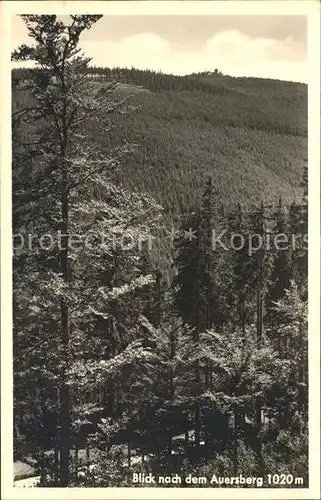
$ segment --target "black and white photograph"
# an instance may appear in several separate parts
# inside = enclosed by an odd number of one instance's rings
[[[4,499],[18,498],[23,487],[34,498],[45,498],[53,488],[64,499],[76,488],[83,498],[95,498],[95,489],[111,499],[116,488],[128,498],[169,498],[183,488],[179,498],[201,498],[209,488],[215,490],[205,498],[231,498],[241,489],[241,498],[319,498],[320,439],[318,418],[310,409],[320,401],[319,362],[320,321],[316,320],[319,306],[320,244],[310,231],[320,232],[320,172],[310,147],[311,121],[311,12],[318,21],[318,2],[99,2],[69,2],[13,2],[17,7],[6,19],[10,49],[8,57],[10,165],[1,164],[1,178],[8,171],[6,194],[11,204],[5,215],[10,223],[9,260],[1,259],[12,279],[5,292],[11,322],[1,334],[11,340],[5,355],[12,365],[5,392],[12,393],[4,410],[12,413],[11,424],[1,431],[12,440],[12,456],[2,450],[3,458],[12,464],[11,491]],[[193,14],[190,5],[199,3],[199,13]],[[320,103],[318,95],[313,108],[318,111]]]

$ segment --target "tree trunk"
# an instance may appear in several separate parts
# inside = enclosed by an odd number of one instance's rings
[[[54,450],[54,458],[55,468],[54,466],[55,474],[55,482],[58,486],[59,480],[59,447],[58,442],[56,442]]]
[[[69,387],[66,382],[65,375],[63,377],[60,393],[60,422],[61,426],[60,449],[60,487],[66,487],[69,483],[69,470],[70,448],[70,392]],[[64,151],[62,157],[62,233],[61,266],[61,270],[65,285],[71,284],[68,260],[68,231],[69,215],[68,192],[68,177],[64,160]],[[69,308],[66,297],[61,298],[61,320],[62,342],[66,349],[66,363],[68,367],[68,354],[70,327]]]
[[[234,476],[237,476],[238,466],[238,446],[239,426],[239,421],[238,410],[234,411],[234,426],[233,447],[233,462]]]
[[[157,459],[161,458],[160,457],[160,451],[159,440],[157,432],[155,432],[155,443],[156,449],[155,451]]]
[[[170,424],[168,428],[168,452],[170,456],[172,453],[172,430],[171,425],[173,418],[173,400],[174,396],[173,379],[173,372],[172,367],[170,367],[169,380],[169,389],[170,395],[169,393],[170,403],[170,413],[171,411],[170,418]],[[173,344],[171,347],[171,355],[175,355],[173,353]],[[173,340],[172,338],[171,341]]]
[[[173,379],[174,379],[173,365],[171,364],[169,368],[169,391],[170,411],[171,413],[170,418],[170,422],[174,421],[173,420],[173,410],[174,398],[175,392]],[[171,328],[170,333],[170,361],[172,364],[175,356],[175,333],[174,328]],[[172,440],[172,429],[173,428],[169,427],[168,442],[168,450],[170,456],[172,452],[173,443]]]
[[[185,417],[185,451],[187,455],[189,443],[189,434],[188,417],[188,410],[185,414],[184,419]]]
[[[76,483],[78,480],[78,463],[79,457],[78,440],[78,434],[76,434],[75,439],[75,473]]]
[[[195,448],[198,452],[199,451],[200,445],[200,434],[201,430],[200,413],[200,405],[198,400],[196,400],[195,403]]]
[[[194,414],[195,424],[194,422],[195,430],[195,448],[197,452],[199,452],[200,444],[201,423],[200,418],[201,417],[200,412],[200,404],[199,400],[200,392],[200,386],[201,378],[199,358],[196,361],[195,375],[196,395],[194,406]],[[202,330],[200,314],[200,311],[198,311],[198,321],[196,333],[196,339],[197,345],[199,348],[200,334]]]
[[[258,255],[259,275],[258,287],[257,296],[257,342],[260,347],[262,341],[263,327],[263,292],[264,270],[264,255],[262,247],[259,251]],[[261,419],[262,410],[262,406],[261,399],[259,396],[256,401],[256,426],[258,431],[260,431],[262,423],[262,417]],[[262,236],[264,236],[264,233],[262,229]]]
[[[172,453],[173,446],[171,445],[173,444],[172,437],[171,429],[169,427],[168,429],[168,441],[167,445],[168,455],[171,455]]]
[[[131,443],[130,439],[128,439],[127,447],[128,455],[127,453],[128,464],[129,469],[131,466]]]
[[[68,486],[69,482],[69,470],[70,448],[70,413],[69,409],[70,403],[70,396],[69,387],[64,383],[61,388],[61,425],[60,448],[60,486],[64,487]]]
[[[245,299],[243,293],[241,293],[239,297],[239,303],[240,319],[241,327],[243,335],[245,334]]]
[[[257,341],[258,345],[261,343],[262,333],[261,317],[260,304],[261,303],[260,296],[261,291],[259,286],[259,289],[257,293]],[[261,428],[261,401],[259,397],[257,397],[255,403],[255,417],[256,427],[259,432]]]
[[[88,438],[87,437],[86,448],[86,456],[87,464],[89,467],[90,463],[90,446],[88,442]]]
[[[301,318],[299,318],[299,353],[298,376],[298,381],[300,385],[299,388],[299,399],[298,410],[301,415],[303,411],[304,411],[306,402],[305,399],[305,392],[303,387],[303,383],[305,382],[304,358],[304,354],[303,349],[304,351],[303,338],[303,333],[302,329]]]

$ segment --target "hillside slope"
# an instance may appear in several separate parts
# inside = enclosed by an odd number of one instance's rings
[[[187,212],[197,204],[208,175],[212,175],[220,201],[228,209],[239,203],[245,205],[256,204],[262,200],[275,203],[281,196],[287,203],[299,197],[303,169],[307,156],[307,85],[262,79],[207,75],[193,75],[181,77],[133,70],[119,70],[119,94],[130,94],[127,114],[119,113],[111,118],[115,126],[111,133],[107,134],[94,123],[87,123],[88,138],[105,151],[125,140],[138,144],[135,153],[124,159],[117,177],[127,188],[150,192],[163,206],[168,215],[177,216]],[[22,93],[13,91],[13,98],[17,107],[21,105]],[[96,82],[103,87],[107,82]]]
[[[121,181],[129,188],[150,191],[170,214],[180,214],[190,210],[198,201],[208,174],[213,177],[221,203],[228,207],[232,207],[239,202],[246,205],[255,204],[263,199],[273,203],[281,197],[288,202],[299,196],[303,169],[307,156],[307,91],[305,85],[274,81],[223,77],[217,78],[204,78],[211,90],[194,90],[138,91],[120,86],[120,92],[131,92],[130,102],[132,111],[125,115],[119,115],[115,129],[108,138],[94,128],[96,140],[101,147],[107,149],[123,139],[138,144],[137,151],[123,162],[119,175]]]

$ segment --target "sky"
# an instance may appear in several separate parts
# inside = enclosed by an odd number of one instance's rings
[[[217,69],[228,75],[269,78],[307,83],[308,75],[307,50],[307,20],[305,16],[255,15],[230,16],[226,15],[200,15],[196,16],[180,15],[158,15],[118,16],[105,16],[88,31],[84,32],[80,39],[80,46],[86,56],[92,57],[92,65],[114,67],[134,67],[140,69],[150,69],[180,75]],[[29,43],[27,31],[20,17],[12,16],[12,50],[22,43]],[[68,22],[68,16],[60,16],[61,20]]]

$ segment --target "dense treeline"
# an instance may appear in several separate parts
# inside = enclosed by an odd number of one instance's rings
[[[167,84],[180,80],[168,75],[156,75],[157,85],[164,85],[164,100],[139,90],[130,100],[123,88],[111,83],[104,87],[88,80],[88,60],[76,55],[79,35],[101,16],[73,16],[69,27],[51,16],[23,16],[30,33],[38,44],[33,48],[22,46],[12,57],[36,60],[43,68],[29,73],[28,89],[16,88],[13,106],[14,352],[15,459],[35,460],[42,486],[132,486],[132,472],[175,474],[261,475],[285,472],[303,479],[294,486],[308,486],[307,250],[307,170],[299,160],[300,174],[293,172],[293,200],[264,196],[259,203],[231,203],[231,191],[225,196],[221,178],[215,170],[188,168],[191,185],[197,180],[200,192],[189,195],[162,179],[166,140],[172,138],[181,152],[188,148],[188,136],[180,137],[176,122],[184,121],[187,93],[190,115],[216,105],[214,132],[205,137],[226,152],[235,135],[224,145],[232,110],[220,103],[220,92],[210,91],[210,101],[206,101],[207,87],[168,89]],[[156,171],[142,166],[150,161],[149,138],[129,134],[139,125],[142,132],[162,117],[167,124],[151,142]],[[230,87],[231,102],[240,104],[241,112],[234,108],[236,129],[244,118],[246,101]],[[153,73],[128,70],[132,83],[146,86]],[[166,166],[176,180],[184,176],[174,160]],[[194,138],[206,120],[198,113],[199,119],[193,124]],[[151,196],[154,181],[160,180],[158,201]],[[232,163],[224,172],[229,183],[235,173]],[[148,186],[144,181],[159,169],[160,174]],[[140,102],[149,104],[148,112],[134,109]],[[139,171],[124,183],[131,167]],[[258,120],[248,107],[249,122]],[[163,104],[176,101],[175,109]],[[254,155],[259,145],[250,143]],[[139,147],[128,145],[134,138]],[[215,156],[209,145],[208,158]],[[193,83],[202,76],[191,76]],[[277,165],[272,165],[277,180]],[[294,133],[289,140],[298,140]]]
[[[118,82],[127,83],[145,87],[150,90],[162,92],[172,90],[200,91],[210,93],[224,94],[230,92],[226,86],[219,86],[219,79],[216,86],[207,83],[203,73],[181,77],[149,70],[140,70],[133,68],[120,68],[88,67],[85,71],[86,76],[90,79],[103,81],[105,80],[110,81],[114,80]],[[19,83],[27,80],[34,70],[33,69],[20,68],[13,70],[13,78],[14,86],[19,85]],[[218,77],[222,75],[217,71],[212,74],[205,74],[208,76]]]

